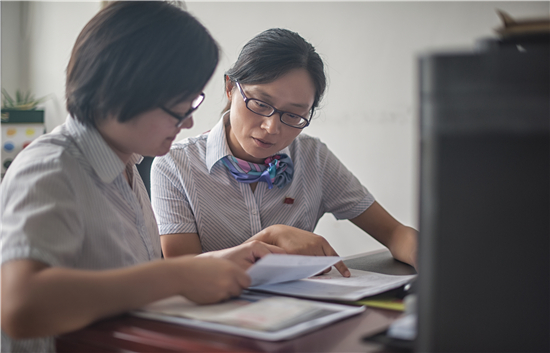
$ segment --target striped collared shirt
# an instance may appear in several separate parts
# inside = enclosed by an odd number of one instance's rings
[[[38,138],[18,155],[10,166],[1,184],[2,226],[0,237],[2,244],[2,263],[16,259],[32,259],[49,265],[91,270],[115,269],[161,258],[160,242],[156,223],[145,187],[134,164],[141,161],[141,156],[134,155],[126,167],[94,128],[86,127],[69,117],[66,122],[51,133]],[[53,339],[12,340],[2,332],[2,350],[39,352],[53,350]],[[125,169],[131,174],[133,188],[129,185],[124,176]]]
[[[225,156],[232,154],[227,144],[223,117],[211,131],[193,138],[188,138],[174,144],[168,154],[154,159],[151,175],[151,192],[153,208],[158,222],[160,234],[195,233],[199,235],[203,251],[218,250],[238,245],[268,226],[276,224],[284,224],[312,232],[321,217],[327,212],[331,213],[338,219],[351,219],[361,214],[374,202],[374,198],[358,180],[320,140],[301,133],[287,148],[279,152],[290,156],[295,168],[293,180],[282,188],[268,188],[266,183],[260,182],[253,193],[248,184],[240,183],[235,180],[221,160]]]

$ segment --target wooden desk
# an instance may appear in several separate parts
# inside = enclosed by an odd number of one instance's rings
[[[104,320],[91,325],[86,328],[57,338],[56,343],[58,352],[175,352],[346,352],[385,352],[384,347],[374,343],[364,343],[361,339],[364,335],[373,334],[383,330],[402,314],[399,312],[367,308],[364,313],[338,322],[291,340],[275,342],[269,342],[209,331],[125,315]],[[393,260],[388,251],[378,251],[346,259],[346,264],[352,268],[375,271],[390,274],[411,274],[415,271],[408,266]]]

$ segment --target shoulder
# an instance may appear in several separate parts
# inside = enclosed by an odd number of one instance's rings
[[[291,144],[289,147],[291,154],[295,157],[311,157],[315,156],[324,155],[327,153],[328,149],[325,143],[322,142],[319,138],[308,135],[302,132]]]
[[[174,143],[171,148],[170,152],[185,151],[189,151],[200,150],[205,148],[209,132],[204,133],[193,137],[188,137]]]
[[[295,163],[295,166],[309,170],[313,168],[317,172],[322,171],[343,170],[345,168],[339,158],[329,149],[327,145],[318,138],[307,135],[302,133],[297,137],[289,147],[291,157]]]
[[[162,166],[166,167],[170,166],[174,167],[189,164],[204,163],[206,152],[206,148],[208,133],[205,133],[194,137],[188,137],[174,143],[173,144],[169,152],[163,156],[159,156],[154,159],[153,166],[155,168]]]
[[[11,174],[21,175],[32,174],[37,174],[66,173],[79,169],[79,164],[83,157],[74,142],[64,129],[58,128],[51,133],[41,136],[19,153],[10,166],[6,175]]]
[[[73,199],[83,191],[84,180],[88,180],[88,172],[85,163],[74,143],[62,135],[53,133],[44,136],[36,140],[18,154],[8,169],[1,184],[2,194],[2,204],[13,202],[21,207],[29,206],[31,202],[50,202],[62,199],[66,200]]]

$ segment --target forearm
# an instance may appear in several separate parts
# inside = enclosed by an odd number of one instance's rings
[[[400,225],[395,228],[387,242],[387,246],[395,259],[411,265],[416,268],[417,266],[417,231],[409,226]]]
[[[350,221],[369,234],[389,249],[393,257],[400,261],[404,262],[416,267],[417,235],[417,231],[410,227],[403,225],[394,218],[378,203],[374,202],[371,206],[360,215]]]
[[[137,308],[156,300],[176,294],[179,288],[174,283],[177,279],[177,271],[172,261],[158,261],[116,270],[100,271],[86,271],[55,267],[49,267],[32,274],[27,281],[12,282],[11,277],[19,273],[3,271],[5,266],[13,265],[9,263],[2,266],[2,294],[3,300],[2,320],[3,328],[11,335],[18,338],[42,336],[59,334],[81,328],[96,320]],[[20,271],[19,275],[25,275],[25,269]],[[165,280],[170,277],[174,280]],[[15,287],[12,283],[18,283]]]
[[[161,244],[163,252],[165,258],[187,255],[194,255],[202,253],[202,248],[198,234],[194,233],[179,233],[175,234],[169,234],[161,235]]]

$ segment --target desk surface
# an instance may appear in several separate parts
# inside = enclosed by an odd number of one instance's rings
[[[291,340],[276,342],[269,342],[203,330],[126,315],[119,316],[98,322],[78,331],[61,336],[57,340],[57,352],[120,352],[124,351],[145,352],[298,352],[384,352],[384,347],[374,343],[363,343],[361,337],[384,330],[392,322],[402,314],[398,312],[381,309],[367,308],[364,313],[338,322]],[[415,273],[412,268],[393,259],[387,250],[350,257],[344,261],[351,268],[373,271],[390,274],[408,274]]]

